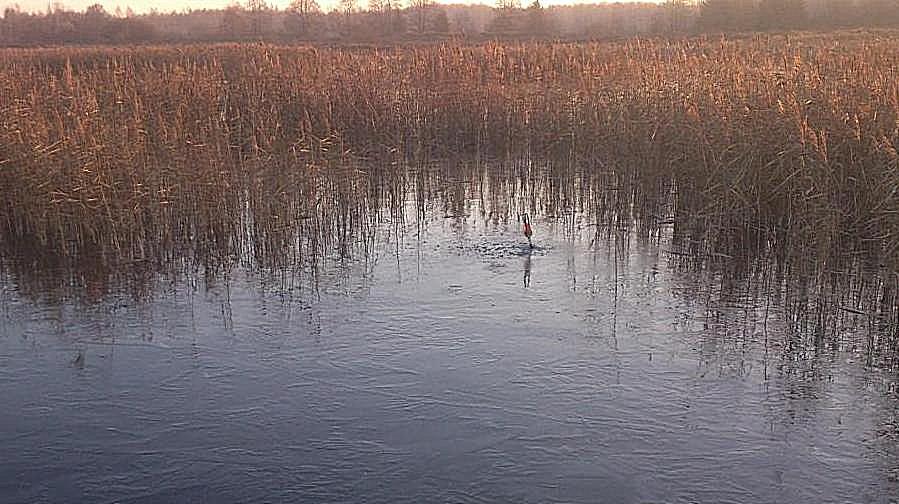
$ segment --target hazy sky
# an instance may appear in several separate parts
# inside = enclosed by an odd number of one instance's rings
[[[59,2],[67,8],[82,10],[87,6],[96,3],[102,4],[111,13],[118,6],[124,9],[129,6],[136,12],[145,12],[155,8],[162,12],[167,12],[173,10],[181,10],[187,7],[192,9],[219,8],[229,5],[234,0],[193,0],[189,1],[179,0],[63,0]],[[45,11],[48,4],[47,0],[0,0],[0,12],[7,7],[17,5],[24,11]],[[544,6],[552,5],[578,3],[603,3],[604,0],[540,0]],[[493,6],[496,1],[454,0],[437,0],[441,3],[485,3]],[[324,9],[329,9],[338,3],[338,0],[318,0]],[[279,7],[286,7],[291,0],[269,0],[269,2]],[[368,2],[360,0],[360,4],[364,6]]]

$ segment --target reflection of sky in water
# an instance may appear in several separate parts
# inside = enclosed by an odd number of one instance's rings
[[[546,222],[535,222],[535,250],[529,254],[515,223],[484,225],[481,219],[435,218],[428,226],[400,236],[388,231],[369,258],[324,269],[317,290],[286,288],[281,279],[235,273],[230,281],[210,286],[160,282],[151,302],[137,303],[124,298],[93,305],[35,303],[21,298],[10,284],[4,286],[0,335],[0,447],[0,500],[12,502],[62,501],[231,502],[241,501],[390,502],[887,502],[897,492],[896,393],[891,373],[865,357],[867,335],[846,331],[835,344],[816,344],[786,331],[781,310],[751,297],[716,298],[696,275],[672,269],[664,251],[632,242],[630,247],[591,246],[590,238],[567,239]]]

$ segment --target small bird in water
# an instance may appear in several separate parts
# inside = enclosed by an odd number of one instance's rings
[[[533,248],[532,237],[533,232],[530,223],[528,214],[520,214],[523,222],[523,230],[524,234],[528,240],[530,248]]]

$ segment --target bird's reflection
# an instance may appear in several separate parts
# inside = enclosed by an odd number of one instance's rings
[[[523,279],[523,284],[524,288],[528,288],[530,286],[531,278],[532,254],[532,250],[529,249],[524,256]]]

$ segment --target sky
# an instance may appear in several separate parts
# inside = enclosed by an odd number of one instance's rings
[[[99,3],[105,7],[108,12],[114,12],[117,6],[124,10],[130,6],[135,13],[147,12],[154,7],[161,12],[168,12],[172,10],[182,10],[188,7],[195,10],[207,8],[211,9],[222,8],[234,2],[230,0],[131,0],[60,0],[61,5],[69,9],[82,10],[89,5]],[[46,11],[48,0],[0,0],[0,13],[6,8],[16,5],[23,11]],[[605,0],[540,0],[544,6],[576,3],[601,3]],[[496,1],[486,0],[481,1],[471,0],[438,0],[439,3],[484,3],[492,6]],[[319,0],[320,5],[327,10],[336,5],[339,0]],[[269,2],[280,8],[285,8],[291,0],[269,0]],[[364,5],[368,2],[361,0],[360,4]]]

